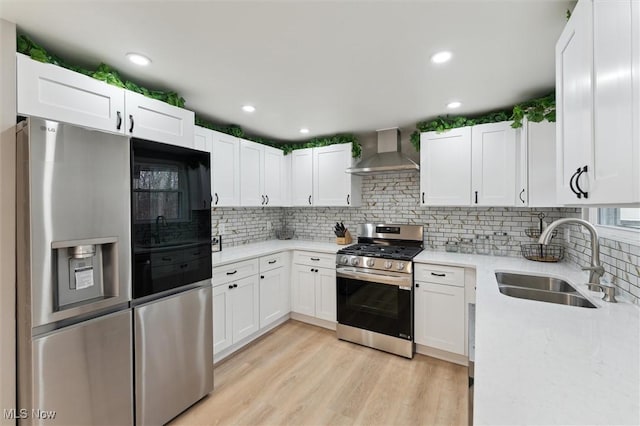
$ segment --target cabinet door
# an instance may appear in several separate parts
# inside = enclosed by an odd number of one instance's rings
[[[232,283],[234,287],[231,291],[233,295],[233,318],[232,322],[233,332],[233,342],[235,343],[259,330],[259,289],[258,276],[253,275]]]
[[[544,121],[539,123],[528,122],[526,125],[527,149],[528,189],[528,207],[552,207],[557,206],[556,195],[556,124]]]
[[[265,204],[263,177],[264,171],[264,145],[240,139],[240,184],[241,206],[260,206]]]
[[[351,201],[351,174],[344,172],[351,164],[351,143],[347,144],[337,144],[313,149],[313,204],[317,206],[348,206]]]
[[[465,328],[464,293],[464,287],[453,286],[421,282],[417,282],[415,296],[415,342],[419,344],[458,354],[464,355]]]
[[[472,205],[489,206],[515,206],[517,176],[516,171],[517,158],[516,151],[519,134],[511,126],[512,122],[505,122],[485,124],[472,127]]]
[[[295,150],[291,153],[292,159],[292,172],[291,193],[293,206],[309,206],[313,205],[313,199],[312,195],[313,191],[313,148]]]
[[[264,148],[264,176],[263,180],[264,186],[265,206],[283,206],[285,201],[284,192],[284,172],[284,158],[283,151],[279,149],[266,146]]]
[[[213,142],[212,131],[208,129],[199,126],[195,126],[194,131],[194,142],[193,147],[194,149],[211,153],[212,151],[212,146]]]
[[[232,345],[233,341],[232,319],[232,311],[233,307],[231,299],[231,291],[226,283],[213,288],[213,329],[214,355],[227,348]]]
[[[194,139],[195,117],[194,113],[185,109],[173,106],[161,101],[149,98],[141,94],[125,90],[125,105],[126,109],[125,126],[126,134],[130,136],[189,148],[193,148]]]
[[[315,316],[320,319],[335,322],[336,320],[337,303],[336,288],[336,274],[335,269],[321,268],[315,268]]]
[[[588,202],[592,204],[607,203],[628,203],[640,201],[638,197],[638,182],[634,178],[634,167],[640,166],[638,150],[634,156],[633,122],[639,118],[633,116],[632,49],[637,40],[632,40],[632,0],[593,0],[594,119],[593,156],[592,168],[586,175],[589,179],[590,192]],[[640,146],[636,140],[636,150]],[[581,186],[583,181],[582,176],[580,180]]]
[[[315,286],[315,277],[314,268],[308,266],[295,264],[293,267],[292,280],[291,285],[292,293],[291,310],[294,312],[310,316],[315,316],[315,299],[316,295]]]
[[[213,201],[213,205],[217,207],[236,207],[240,205],[240,144],[238,138],[223,133],[212,131],[212,166],[211,171],[212,175]]]
[[[289,207],[287,206],[292,206],[292,155],[288,154],[283,156],[283,185],[282,206]]]
[[[36,61],[23,54],[17,54],[17,110],[20,115],[33,116],[59,121],[114,133],[124,134],[125,94],[123,89],[61,67]]]
[[[286,313],[282,310],[286,303],[282,300],[287,297],[285,290],[286,281],[284,275],[285,268],[281,268],[276,269],[261,273],[260,280],[260,328],[263,328],[280,318]]]
[[[421,191],[420,198],[421,205],[458,206],[467,206],[471,204],[471,127],[465,127],[441,133],[429,132],[421,134],[421,142],[420,155],[421,159],[420,182]]]
[[[581,1],[577,4],[556,45],[556,90],[557,138],[556,178],[557,200],[559,204],[578,204],[585,201],[582,197],[578,198],[571,186],[575,186],[575,179],[579,169],[590,163],[590,151],[593,139],[593,114],[592,65],[593,58],[592,31],[592,16],[591,1]],[[581,181],[586,191],[586,179]]]

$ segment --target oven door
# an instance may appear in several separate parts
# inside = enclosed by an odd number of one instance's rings
[[[359,268],[338,268],[336,272],[337,280],[337,323],[408,340],[413,340],[413,306],[412,275],[389,272],[375,272],[365,271]]]

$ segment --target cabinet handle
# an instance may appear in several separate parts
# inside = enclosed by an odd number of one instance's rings
[[[571,191],[578,197],[576,198],[581,198],[581,193],[577,192],[573,185],[574,178],[579,174],[581,169],[579,168],[578,168],[575,173],[571,176],[569,184],[570,186]]]
[[[576,188],[584,197],[586,200],[588,197],[588,192],[583,191],[580,187],[579,184],[579,179],[584,172],[585,174],[588,170],[588,166],[586,165],[581,169],[577,169],[579,170],[579,172],[575,180],[575,184]],[[580,198],[580,195],[578,195],[578,198]]]
[[[233,284],[233,288],[237,288],[238,286],[238,284]]]
[[[348,194],[347,197],[347,205],[351,204],[350,203],[350,194]]]
[[[261,275],[260,278],[263,279],[265,278],[264,275]]]
[[[267,206],[269,203],[269,199],[268,195],[265,195],[266,201]]]
[[[213,204],[217,205],[219,200],[218,193],[214,193],[215,199],[215,203]]]
[[[232,271],[234,272],[227,272],[226,275],[233,275],[237,273],[237,270]]]
[[[475,204],[478,204],[478,191],[475,191]]]
[[[129,117],[131,125],[130,126],[129,132],[132,133],[134,128],[134,119],[133,115],[130,114]]]
[[[420,286],[419,283],[416,283],[415,286],[417,288],[421,287]]]
[[[425,192],[422,192],[422,204],[426,203],[425,202]]]
[[[310,258],[310,260],[315,261],[320,261],[320,258]]]
[[[262,199],[261,205],[264,205],[265,203],[265,196],[263,195],[261,195]]]
[[[228,287],[229,289],[233,289],[233,285],[231,283]]]
[[[431,272],[431,275],[434,276],[440,277],[444,277],[447,275],[443,273],[437,273]]]
[[[271,260],[273,261],[268,261],[268,264],[274,264],[278,261],[276,260]]]
[[[525,201],[522,196],[524,194],[525,190],[526,189],[522,189],[522,190],[519,195],[519,197],[522,203],[525,203]]]
[[[312,197],[310,194],[308,200],[309,205],[313,204],[312,203],[311,199],[312,201]]]
[[[312,268],[309,270],[312,272],[314,272],[314,269]]]
[[[119,130],[121,129],[122,123],[122,116],[120,111],[117,111],[117,124],[116,129]]]

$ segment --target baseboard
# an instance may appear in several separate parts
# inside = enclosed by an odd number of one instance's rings
[[[442,350],[425,346],[416,343],[416,353],[422,354],[428,356],[464,366],[468,366],[468,357],[464,355],[457,354]]]
[[[291,319],[297,320],[302,322],[336,331],[336,323],[331,321],[320,319],[299,313],[291,312],[290,315]]]

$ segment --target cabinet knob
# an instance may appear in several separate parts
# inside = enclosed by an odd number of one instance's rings
[[[238,286],[238,284],[233,284],[233,288],[237,288]]]
[[[229,289],[233,289],[233,285],[231,283],[228,287]]]
[[[420,286],[419,283],[416,283],[415,286],[417,288],[421,287]]]
[[[263,279],[265,278],[264,275],[261,275],[260,278]]]

